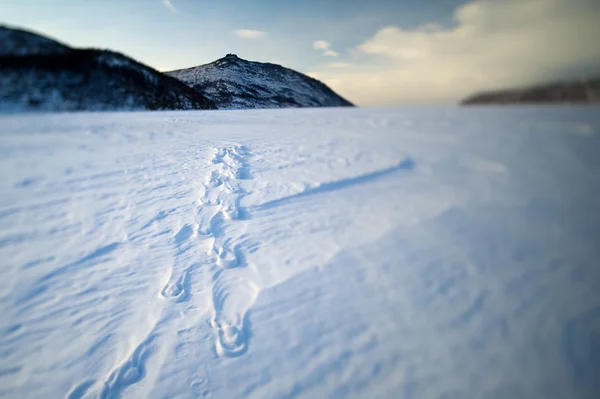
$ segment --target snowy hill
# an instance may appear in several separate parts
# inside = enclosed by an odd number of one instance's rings
[[[215,105],[200,93],[183,84],[176,79],[169,77],[124,55],[112,51],[91,49],[73,49],[35,34],[7,28],[0,28],[0,35],[4,40],[0,45],[0,110],[11,111],[37,110],[50,111],[91,110],[174,109],[216,109]]]
[[[201,91],[217,105],[219,109],[276,108],[301,107],[327,107],[352,106],[352,104],[338,95],[323,83],[293,70],[275,64],[246,61],[233,54],[229,54],[223,58],[208,64],[166,73]]]
[[[508,104],[531,103],[535,104],[554,103],[600,103],[600,77],[567,82],[558,82],[539,85],[528,87],[484,92],[475,94],[463,100],[461,104],[468,105],[499,104]]]
[[[550,107],[514,108],[305,109],[210,112],[13,114],[0,117],[0,398],[595,398],[599,397],[600,260],[600,114],[597,107]]]

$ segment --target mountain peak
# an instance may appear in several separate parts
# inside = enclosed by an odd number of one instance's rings
[[[246,60],[239,58],[236,54],[230,53],[224,57],[212,63],[165,73],[178,79],[201,92],[215,103],[219,109],[274,108],[299,107],[324,107],[351,106],[353,105],[341,97],[324,84],[301,73],[279,65]]]
[[[224,57],[217,60],[213,63],[218,67],[221,68],[225,68],[236,65],[241,64],[239,63],[246,61],[239,58],[236,54],[230,53]]]

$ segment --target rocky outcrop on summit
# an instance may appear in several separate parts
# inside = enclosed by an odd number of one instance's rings
[[[0,26],[0,111],[29,111],[142,110],[216,109],[215,105],[198,91],[191,88],[176,79],[165,75],[122,54],[106,50],[88,49],[74,49],[39,35],[24,31]]]
[[[191,68],[167,72],[166,74],[176,78],[200,91],[215,103],[219,109],[277,108],[300,107],[327,107],[354,106],[320,81],[290,69],[275,64],[246,61],[233,54],[227,56],[211,63]]]
[[[501,90],[478,93],[463,100],[460,104],[467,105],[502,104],[549,103],[596,103],[600,102],[600,77],[585,79],[577,81],[567,82],[559,82],[525,88]]]

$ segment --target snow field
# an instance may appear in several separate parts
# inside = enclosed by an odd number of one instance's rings
[[[600,211],[597,198],[600,193],[600,120],[594,107],[486,108],[482,109],[430,108],[4,115],[0,116],[0,262],[0,396],[9,397],[119,398],[266,397],[595,397],[599,364],[595,351],[600,325],[599,269]]]

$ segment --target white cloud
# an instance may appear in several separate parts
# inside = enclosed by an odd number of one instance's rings
[[[244,29],[234,30],[234,34],[239,37],[246,39],[259,39],[265,37],[267,34],[267,32],[255,30]]]
[[[319,40],[314,42],[313,43],[313,48],[316,50],[328,50],[330,47],[330,43],[326,42],[328,41]]]
[[[321,51],[324,56],[334,57],[338,57],[339,53],[338,52],[331,49],[331,45],[329,42],[322,40],[318,40],[313,42],[313,48],[316,50]]]
[[[430,22],[415,29],[404,29],[398,26],[389,26],[381,29],[372,37],[357,47],[353,65],[342,70],[329,68],[314,71],[337,91],[362,105],[445,102],[454,102],[475,91],[510,86],[516,86],[560,78],[567,75],[569,71],[581,71],[596,65],[600,73],[600,47],[597,42],[600,35],[600,3],[596,0],[476,0],[457,8],[454,14],[456,26],[448,28]]]
[[[167,8],[173,12],[177,12],[178,11],[174,6],[171,1],[172,0],[162,0],[162,2]]]

